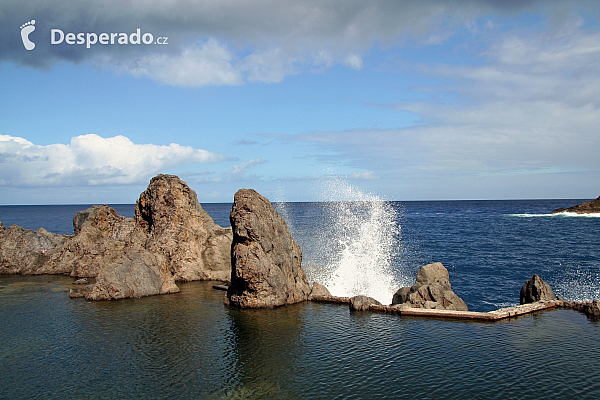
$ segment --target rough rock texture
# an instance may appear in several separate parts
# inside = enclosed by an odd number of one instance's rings
[[[320,298],[328,298],[332,296],[328,289],[324,286],[316,282],[314,282],[312,287],[311,292],[308,298],[308,300],[314,300]]]
[[[531,303],[542,300],[555,300],[556,298],[550,286],[545,282],[536,274],[534,274],[531,279],[529,279],[521,289],[520,294],[520,304],[526,304]]]
[[[126,247],[141,247],[143,236],[134,235],[135,221],[131,218],[127,218],[118,215],[114,209],[106,205],[93,206],[76,214],[73,219],[75,236],[67,241],[61,251],[55,253],[39,271],[50,274],[59,273],[66,273],[76,277],[96,277],[103,267],[116,261],[124,251]]]
[[[89,300],[108,300],[180,292],[170,272],[164,256],[144,250],[126,249],[116,260],[101,270],[90,292],[85,294],[85,298]]]
[[[551,211],[552,214],[556,213],[569,212],[581,214],[592,213],[600,213],[600,196],[598,198],[589,202],[585,202],[581,204],[567,208],[561,208]]]
[[[67,240],[69,236],[53,234],[41,228],[35,231],[26,229],[16,225],[11,225],[7,230],[0,221],[0,274],[40,274],[41,269],[45,262],[59,250]]]
[[[68,274],[75,277],[96,277],[95,284],[71,292],[71,297],[85,297],[92,300],[114,299],[177,292],[176,280],[228,280],[231,273],[231,229],[219,227],[201,207],[194,192],[178,177],[170,175],[159,175],[152,179],[147,190],[142,193],[135,208],[135,219],[119,216],[114,209],[106,205],[90,207],[77,213],[73,219],[74,236],[54,235],[42,229],[34,232],[15,226],[5,230],[3,224],[0,230],[0,272],[6,273],[49,274]]]
[[[464,301],[453,292],[449,280],[449,275],[447,270],[441,263],[437,262],[423,266],[419,269],[415,284],[410,287],[402,287],[394,294],[391,305],[408,303],[412,308],[441,309],[463,311],[468,311],[468,308]]]
[[[267,199],[251,189],[241,189],[235,195],[230,217],[233,233],[233,241],[231,253],[231,285],[227,294],[228,304],[242,308],[274,307],[307,300],[311,289],[301,265],[302,255],[300,248],[291,236],[285,222]]]
[[[230,228],[223,228],[215,224],[213,220],[199,204],[196,194],[185,182],[173,175],[159,175],[152,179],[146,191],[141,194],[135,209],[135,222],[148,236],[144,247],[153,252],[163,254],[167,257],[168,268],[177,280],[185,281],[200,280],[228,280],[231,273],[231,251],[232,233]]]
[[[358,295],[350,298],[350,302],[349,306],[350,310],[355,311],[362,311],[369,310],[370,305],[376,305],[381,306],[382,304],[378,301],[373,298],[362,295]]]
[[[584,302],[564,301],[562,305],[566,308],[570,308],[584,313],[589,317],[600,318],[600,300],[594,300],[589,302]]]

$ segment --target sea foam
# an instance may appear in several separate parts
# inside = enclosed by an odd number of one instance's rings
[[[341,177],[329,177],[322,180],[318,194],[325,207],[326,222],[321,232],[316,232],[320,244],[320,248],[323,253],[321,259],[325,263],[312,272],[314,279],[325,285],[333,295],[350,297],[357,295],[364,295],[372,297],[384,304],[390,304],[395,291],[404,283],[399,270],[391,265],[395,255],[400,247],[400,239],[401,227],[398,222],[397,212],[390,203],[375,195],[363,192]]]

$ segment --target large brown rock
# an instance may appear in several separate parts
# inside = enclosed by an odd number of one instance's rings
[[[45,273],[42,268],[48,259],[61,249],[64,243],[68,240],[68,236],[55,234],[49,232],[42,228],[35,231],[26,229],[16,225],[11,225],[7,230],[0,221],[0,274],[40,274]],[[62,273],[62,270],[58,270],[54,273]]]
[[[448,271],[441,263],[437,262],[420,267],[415,284],[410,287],[402,287],[393,295],[392,304],[407,304],[414,308],[441,309],[463,311],[469,311],[466,303],[458,296],[453,291],[450,284]]]
[[[251,189],[241,189],[235,195],[230,217],[233,233],[233,241],[231,253],[231,284],[227,294],[228,304],[242,308],[274,307],[307,300],[311,289],[301,265],[302,255],[300,248],[291,236],[284,220],[272,206],[268,199]]]
[[[135,218],[127,218],[118,215],[114,209],[106,205],[90,207],[77,213],[73,218],[74,236],[54,235],[42,229],[35,232],[14,226],[5,231],[3,224],[0,230],[0,273],[29,273],[68,274],[75,277],[96,278],[95,284],[71,293],[73,297],[83,296],[92,300],[116,299],[177,292],[176,280],[228,280],[231,274],[231,229],[219,227],[201,207],[194,191],[175,175],[159,175],[152,179],[147,190],[142,193],[136,205]]]
[[[60,251],[55,253],[42,268],[42,272],[50,274],[60,272],[69,274],[75,277],[96,277],[104,266],[109,265],[120,257],[127,247],[135,247],[140,248],[143,244],[143,236],[134,234],[135,222],[132,218],[126,218],[117,214],[115,210],[107,205],[92,206],[93,207],[78,212],[73,219],[75,236],[68,240]]]
[[[556,297],[551,288],[550,285],[545,282],[535,273],[525,284],[521,289],[520,294],[520,304],[524,304],[533,303],[542,300],[556,300]]]
[[[202,280],[229,280],[231,272],[231,253],[232,232],[230,228],[223,228],[215,224],[213,220],[199,204],[196,194],[185,182],[173,175],[158,175],[152,179],[146,191],[141,194],[135,208],[135,223],[148,235],[144,247],[152,252],[166,255],[169,270],[177,280],[183,281]]]
[[[96,283],[89,292],[85,293],[85,298],[89,300],[109,300],[180,292],[173,277],[170,273],[164,256],[144,250],[128,249],[117,256],[115,260],[102,269],[96,279]]]
[[[570,212],[579,214],[596,213],[600,213],[600,196],[598,198],[589,202],[585,202],[578,205],[567,208],[562,208],[556,209],[551,212],[552,214],[566,212]]]

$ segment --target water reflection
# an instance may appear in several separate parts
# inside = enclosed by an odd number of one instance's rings
[[[233,358],[238,382],[236,386],[221,393],[223,398],[240,398],[244,396],[255,398],[291,399],[300,397],[289,390],[295,377],[292,371],[298,370],[298,362],[304,351],[303,331],[304,327],[304,303],[274,309],[240,310],[227,307],[226,314],[231,324]]]
[[[197,282],[181,285],[181,293],[120,301],[92,303],[67,297],[71,279],[63,277],[0,277],[0,398],[53,398],[68,399],[113,398],[288,399],[412,397],[441,398],[599,398],[600,386],[597,372],[600,368],[600,323],[572,310],[548,311],[499,323],[474,323],[420,319],[365,312],[351,313],[346,306],[306,303],[270,310],[238,310],[224,307],[223,292],[212,290],[210,283]]]

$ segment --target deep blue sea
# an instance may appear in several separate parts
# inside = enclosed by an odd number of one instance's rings
[[[48,276],[24,277],[3,275],[0,284],[0,399],[42,398],[105,399],[123,398],[274,399],[364,399],[409,397],[430,398],[600,398],[600,323],[572,310],[552,310],[497,323],[473,323],[412,318],[366,313],[351,313],[346,306],[305,303],[273,310],[232,310],[223,305],[223,292],[215,291],[206,281],[181,284],[182,293],[110,302],[91,302],[67,297],[73,278]],[[600,218],[593,216],[549,215],[552,209],[579,204],[585,199],[559,200],[306,203],[275,203],[303,251],[303,262],[308,278],[326,284],[335,295],[370,294],[385,302],[398,287],[413,284],[419,266],[439,260],[449,269],[451,286],[473,311],[487,311],[518,303],[520,287],[536,272],[567,300],[600,299]],[[0,206],[0,219],[6,226],[14,223],[33,230],[42,227],[55,233],[72,234],[72,216],[87,205],[60,206]],[[230,204],[203,204],[218,225],[228,226]],[[120,215],[133,216],[134,205],[113,205]]]

